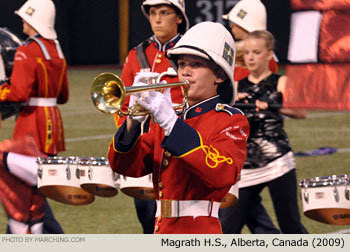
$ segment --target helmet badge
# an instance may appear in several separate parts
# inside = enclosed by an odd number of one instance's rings
[[[233,61],[234,51],[232,47],[226,42],[225,43],[223,53],[223,58],[228,62],[231,67],[233,63]]]
[[[31,7],[28,7],[28,8],[25,13],[30,16],[32,16],[35,11],[35,9]]]
[[[181,6],[184,7],[184,0],[180,0],[178,1]]]
[[[240,10],[237,14],[237,15],[239,18],[244,19],[247,14],[247,12],[245,10],[241,9]]]

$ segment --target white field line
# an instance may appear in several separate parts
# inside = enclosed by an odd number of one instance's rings
[[[314,113],[312,114],[308,113],[306,119],[310,119],[321,118],[334,116],[345,115],[350,115],[350,113],[348,112],[322,112],[318,113]],[[286,116],[285,119],[288,120],[293,119]]]
[[[88,141],[93,140],[108,139],[112,139],[113,137],[113,135],[98,135],[96,136],[89,136],[81,137],[69,138],[65,139],[65,142],[75,142]]]
[[[107,139],[112,139],[113,137],[113,135],[97,135],[95,136],[88,136],[82,137],[68,138],[64,141],[69,142],[75,142],[88,141],[92,140]],[[337,149],[336,153],[340,152],[338,153],[350,152],[350,146],[349,148],[345,148]]]

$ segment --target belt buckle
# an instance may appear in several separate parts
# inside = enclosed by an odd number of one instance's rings
[[[172,217],[172,200],[162,200],[160,201],[161,209],[161,216],[163,217],[168,218]]]
[[[161,214],[161,216],[166,218],[179,217],[179,201],[177,200],[160,200]]]

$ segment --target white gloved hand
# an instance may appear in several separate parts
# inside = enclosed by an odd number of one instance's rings
[[[169,136],[178,118],[173,108],[173,103],[172,105],[171,97],[170,88],[167,88],[163,93],[154,91],[150,91],[147,96],[142,96],[138,101],[140,105],[149,110],[152,114],[156,123],[157,123],[163,128],[165,132],[165,136]]]
[[[149,81],[158,77],[160,73],[146,71],[148,72],[138,72],[136,75],[132,86],[135,87],[149,85]],[[146,97],[144,96],[148,96],[148,92],[143,92],[141,93],[137,93],[130,95],[129,108],[133,107],[138,101],[141,96]],[[145,120],[147,116],[132,116],[131,119],[140,122],[140,123]]]

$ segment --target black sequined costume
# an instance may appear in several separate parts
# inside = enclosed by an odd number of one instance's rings
[[[246,78],[240,81],[238,87],[238,92],[244,92],[250,95],[246,98],[237,101],[236,107],[242,110],[248,119],[250,124],[250,136],[248,140],[248,154],[246,162],[244,166],[245,169],[263,167],[270,162],[282,156],[292,150],[291,149],[287,135],[283,128],[284,126],[284,119],[279,110],[283,101],[282,100],[282,94],[277,91],[277,83],[280,75],[272,74],[257,84],[251,82]],[[263,110],[256,112],[254,104],[256,100],[264,101],[268,103],[269,107],[267,110]],[[239,105],[241,104],[248,104],[246,105]]]

